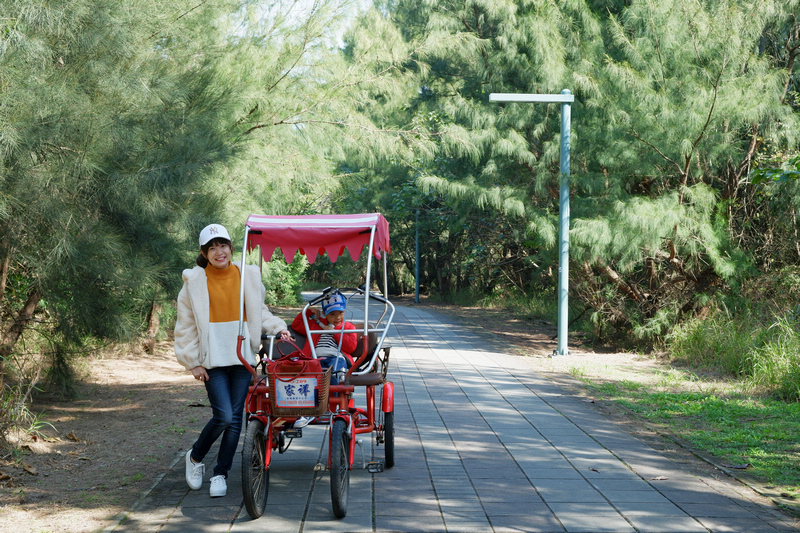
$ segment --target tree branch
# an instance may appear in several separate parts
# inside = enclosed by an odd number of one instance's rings
[[[683,175],[682,186],[686,187],[688,181],[689,167],[691,163],[692,156],[696,150],[697,146],[705,136],[712,118],[718,96],[719,86],[722,75],[725,70],[727,64],[727,60],[723,55],[722,64],[713,85],[713,98],[707,116],[706,121],[701,129],[699,134],[693,143],[690,153],[686,155]],[[679,205],[682,203],[684,193],[683,188],[679,192]]]
[[[6,363],[14,347],[25,329],[32,319],[37,305],[41,298],[41,294],[37,287],[29,293],[26,302],[18,313],[14,321],[3,334],[2,343],[0,343],[0,391],[3,390]]]

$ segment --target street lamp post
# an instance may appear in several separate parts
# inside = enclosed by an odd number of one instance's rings
[[[574,97],[569,90],[565,89],[559,94],[534,94],[490,93],[489,100],[495,102],[542,103],[561,103],[560,166],[559,240],[558,312],[558,344],[554,355],[565,355],[569,352],[567,346],[568,328],[568,273],[569,251],[569,230],[570,208],[569,204],[570,142],[571,103],[574,102]]]
[[[415,227],[415,300],[414,298],[415,303],[420,303],[419,290],[420,292],[420,254],[419,231],[419,206],[416,210]]]

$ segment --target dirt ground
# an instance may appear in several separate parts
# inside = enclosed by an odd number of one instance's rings
[[[157,345],[153,355],[138,349],[85,361],[79,369],[82,378],[79,384],[80,400],[66,402],[44,396],[36,399],[32,409],[41,415],[43,437],[24,439],[20,454],[0,457],[0,531],[81,533],[98,531],[114,523],[115,517],[129,509],[189,448],[210,414],[204,388],[177,364],[169,341]],[[662,378],[670,369],[655,359],[630,354],[577,352],[566,356],[548,357],[555,347],[556,325],[512,319],[503,311],[458,308],[427,303],[413,304],[413,300],[406,298],[399,302],[405,305],[417,305],[462,318],[475,329],[486,328],[498,342],[514,347],[518,354],[529,358],[532,366],[551,378],[577,390],[581,383],[573,377],[652,382]],[[699,468],[711,468],[686,450],[666,442],[657,432],[643,427],[609,404],[598,402],[595,408],[627,425],[629,429],[680,460],[696,462]],[[295,311],[276,309],[274,313],[288,319]]]

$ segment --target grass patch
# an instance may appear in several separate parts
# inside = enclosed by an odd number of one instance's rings
[[[120,484],[121,486],[125,486],[136,483],[145,479],[145,474],[141,472],[137,472],[130,476],[125,477],[121,479]]]
[[[741,392],[727,397],[713,393],[651,390],[638,383],[626,381],[598,384],[590,383],[589,387],[607,399],[619,403],[638,416],[689,443],[692,448],[716,458],[719,463],[740,466],[748,463],[747,473],[761,483],[777,486],[780,490],[794,497],[800,496],[800,405],[768,397],[751,397]],[[675,380],[670,378],[670,386],[676,386]]]
[[[643,418],[662,425],[696,449],[717,458],[723,464],[750,465],[746,471],[761,483],[778,486],[781,491],[796,497],[800,496],[800,383],[800,332],[797,309],[772,315],[757,307],[746,306],[733,313],[720,308],[707,319],[687,322],[674,329],[668,340],[667,347],[673,360],[700,369],[711,369],[726,375],[734,390],[723,394],[715,392],[681,392],[693,387],[682,387],[679,380],[668,390],[647,391],[621,388],[616,391],[616,399]]]
[[[688,321],[675,327],[666,340],[667,349],[675,361],[698,368],[711,369],[736,378],[741,378],[753,391],[766,391],[781,399],[792,401],[800,401],[800,324],[797,309],[773,316],[765,322],[764,314],[748,310],[735,315],[719,310],[709,318]]]
[[[182,435],[188,430],[184,427],[173,424],[171,425],[164,430],[167,432],[173,432],[179,434],[177,435]]]
[[[586,369],[579,367],[571,367],[568,371],[570,375],[579,380],[585,383],[589,383],[591,381],[586,376]]]

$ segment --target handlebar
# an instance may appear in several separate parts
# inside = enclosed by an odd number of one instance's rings
[[[329,297],[332,293],[341,292],[352,292],[362,294],[365,292],[362,288],[351,288],[345,287],[339,288],[331,287],[329,286],[322,290],[320,295],[316,297],[309,301],[309,305],[314,305]]]
[[[275,340],[277,336],[273,334],[262,334],[261,337],[262,344],[259,354],[262,358],[266,355],[267,359],[272,360],[273,356],[273,348],[275,344]],[[265,355],[265,340],[269,340],[269,348],[267,353]]]
[[[309,307],[315,305],[327,298],[328,298],[331,293],[339,292],[348,293],[354,293],[350,296],[357,294],[363,295],[367,293],[365,285],[363,285],[359,287],[345,287],[337,288],[329,286],[322,290],[320,295],[312,299],[308,303]],[[379,301],[385,304],[389,301],[384,297],[376,293],[369,292],[369,298]]]

